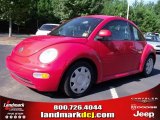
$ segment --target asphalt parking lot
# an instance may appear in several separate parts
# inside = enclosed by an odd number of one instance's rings
[[[160,54],[157,54],[157,59],[154,70],[151,77],[145,78],[144,78],[140,75],[139,74],[123,78],[105,82],[102,83],[94,86],[90,94],[87,95],[81,98],[74,99],[70,98],[67,98],[63,93],[59,92],[54,92],[50,93],[46,92],[38,92],[29,88],[26,87],[20,84],[11,78],[7,69],[6,68],[5,63],[5,59],[8,54],[10,54],[11,51],[14,46],[10,45],[4,45],[0,44],[0,95],[3,96],[11,98],[29,101],[33,101],[50,102],[60,102],[87,101],[91,101],[112,99],[118,97],[122,97],[131,95],[139,93],[150,89],[160,84]]]

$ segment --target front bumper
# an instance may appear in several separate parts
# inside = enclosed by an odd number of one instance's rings
[[[63,72],[64,64],[54,64],[53,66],[49,66],[41,68],[38,66],[32,66],[34,65],[27,66],[19,63],[13,60],[11,56],[8,56],[6,60],[6,64],[8,69],[9,69],[11,76],[16,80],[22,84],[28,87],[36,89],[39,91],[57,91],[58,87],[62,77]],[[50,77],[47,79],[38,79],[33,77],[33,73],[35,72],[45,72],[50,74]]]

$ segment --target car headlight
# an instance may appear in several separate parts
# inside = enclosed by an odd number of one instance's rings
[[[48,49],[44,51],[40,54],[39,59],[41,63],[49,63],[53,61],[57,58],[58,54],[58,52],[55,48],[52,48]]]

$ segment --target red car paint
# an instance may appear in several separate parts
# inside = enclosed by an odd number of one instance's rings
[[[135,24],[130,21],[120,17],[99,15],[94,15],[90,16],[84,16],[87,18],[99,18],[103,20],[100,22],[88,37],[84,38],[57,36],[37,36],[28,38],[24,40],[15,47],[10,55],[6,59],[7,66],[13,78],[26,86],[36,89],[40,91],[56,91],[58,88],[62,79],[63,74],[67,71],[71,64],[80,59],[88,59],[92,61],[95,65],[97,69],[97,75],[98,75],[96,83],[99,83],[103,81],[109,80],[126,76],[137,73],[142,72],[145,62],[147,58],[150,54],[155,54],[155,50],[149,45],[144,41],[127,40],[111,41],[103,41],[95,40],[96,36],[103,26],[110,22],[115,20],[119,20],[126,21],[139,30]],[[54,48],[58,50],[58,56],[53,62],[46,64],[40,62],[39,59],[40,54],[48,48]],[[49,79],[38,79],[33,77],[33,72],[42,72],[49,73],[50,76]],[[22,52],[19,52],[21,47],[23,47]]]

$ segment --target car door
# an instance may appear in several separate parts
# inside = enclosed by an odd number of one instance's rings
[[[128,72],[134,71],[137,67],[134,65],[137,65],[137,61],[135,61],[135,53],[133,47],[134,49],[134,41],[131,40],[131,36],[130,29],[129,25],[127,21],[119,20],[113,20],[105,25],[102,29],[106,29],[111,31],[112,35],[111,37],[104,38],[104,40],[98,42],[99,53],[102,61],[103,73],[104,80],[108,78],[109,77],[118,77],[118,75]]]
[[[135,65],[137,70],[138,69],[139,69],[140,62],[141,58],[144,48],[147,43],[141,32],[133,25],[131,23],[130,26],[131,32],[132,40],[134,40],[134,46],[133,50],[135,54],[135,56],[134,60],[137,61],[137,64]]]

